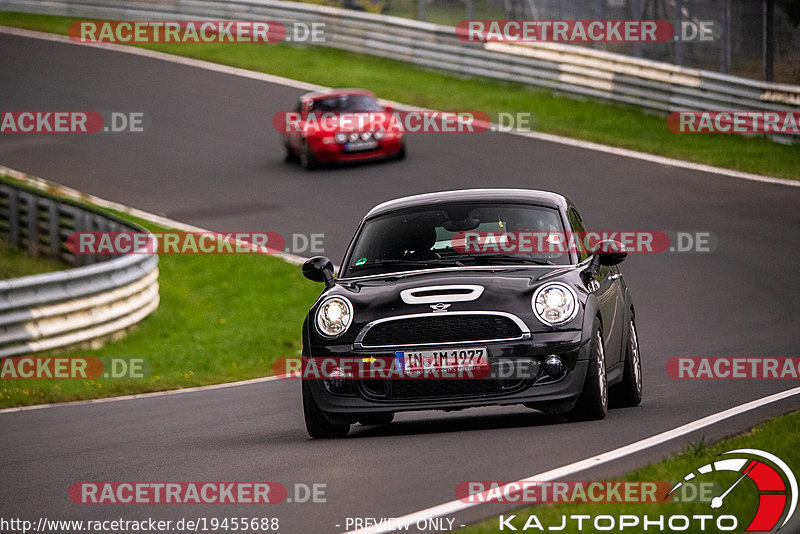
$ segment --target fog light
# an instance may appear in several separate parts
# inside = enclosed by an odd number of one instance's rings
[[[349,373],[345,373],[341,368],[335,367],[324,381],[324,384],[327,389],[332,392],[343,392],[348,386],[348,378],[353,377]]]
[[[560,376],[563,373],[564,367],[562,360],[558,356],[554,355],[549,355],[546,359],[543,366],[545,371],[549,376],[554,377]]]

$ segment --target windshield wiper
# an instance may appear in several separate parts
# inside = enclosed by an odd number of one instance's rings
[[[418,260],[396,259],[382,259],[374,261],[374,262],[351,266],[349,270],[359,270],[371,267],[376,267],[385,265],[400,266],[446,265],[464,267],[463,263],[454,259],[438,259]]]
[[[495,254],[472,254],[459,256],[462,259],[473,259],[478,263],[480,259],[493,262],[504,262],[516,264],[550,265],[555,265],[552,261],[548,260],[535,259],[517,255]]]

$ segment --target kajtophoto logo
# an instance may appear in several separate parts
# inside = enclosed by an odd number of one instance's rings
[[[771,453],[762,450],[745,448],[728,451],[719,455],[728,457],[702,466],[684,476],[682,481],[677,483],[670,492],[671,494],[677,490],[686,482],[705,477],[713,478],[717,473],[728,472],[740,474],[734,483],[721,494],[711,500],[710,507],[716,510],[723,507],[728,496],[734,497],[749,490],[757,492],[758,506],[745,532],[768,532],[773,530],[783,517],[777,531],[786,525],[796,510],[798,498],[798,484],[795,475],[784,461]],[[736,495],[732,493],[747,478],[752,483],[742,485]]]
[[[547,524],[536,513],[525,517],[518,514],[502,515],[498,516],[498,531],[559,531],[578,532],[586,530],[632,532],[778,532],[788,523],[796,511],[798,498],[798,485],[796,477],[786,462],[773,454],[759,449],[741,448],[718,454],[721,458],[701,466],[686,474],[669,491],[664,498],[651,499],[652,491],[641,493],[647,483],[635,487],[641,491],[632,493],[631,502],[700,503],[709,507],[711,513],[638,514],[583,514],[561,515],[556,524]],[[476,487],[482,502],[513,502],[505,496],[507,492],[516,500],[520,491],[524,497],[525,488],[515,487],[509,492],[507,487]],[[576,502],[616,502],[603,492],[600,484],[596,500],[590,494],[580,493]],[[532,499],[542,497],[531,489]],[[559,498],[554,502],[569,502],[568,498]],[[563,490],[565,496],[569,496],[567,485]],[[741,531],[740,521],[748,526]],[[735,502],[740,505],[736,507],[729,504]]]

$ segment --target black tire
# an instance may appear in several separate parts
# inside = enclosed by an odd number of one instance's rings
[[[606,416],[608,408],[608,388],[604,347],[602,337],[602,331],[599,319],[595,318],[593,326],[590,355],[586,378],[582,391],[578,400],[571,410],[567,414],[568,419],[576,421],[600,420]]]
[[[383,425],[390,424],[393,420],[394,416],[394,412],[382,412],[380,413],[375,413],[363,414],[358,417],[358,422],[363,425],[367,426],[374,425]]]
[[[642,398],[642,378],[641,359],[638,338],[638,334],[633,316],[632,315],[629,325],[629,333],[626,345],[626,350],[623,377],[621,383],[612,388],[613,407],[634,407],[640,405]]]
[[[305,140],[303,140],[301,148],[300,159],[300,164],[302,168],[306,170],[310,170],[316,168],[318,164],[312,153],[310,148]]]
[[[319,439],[338,438],[345,437],[348,433],[350,428],[350,424],[337,424],[331,423],[317,405],[306,381],[302,381],[302,389],[303,409],[306,428],[308,433],[312,438]]]
[[[298,159],[296,155],[293,153],[288,144],[284,143],[283,142],[284,152],[284,161],[288,163],[296,161]]]
[[[401,149],[397,154],[395,157],[396,160],[402,160],[406,159],[407,154],[406,147],[405,143],[404,143]]]

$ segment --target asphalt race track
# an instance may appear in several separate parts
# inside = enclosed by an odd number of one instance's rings
[[[306,172],[283,161],[271,117],[291,107],[301,90],[136,56],[0,34],[0,100],[2,109],[143,110],[150,123],[145,133],[0,136],[0,163],[96,195],[212,230],[325,234],[325,251],[337,264],[361,216],[378,202],[410,194],[471,187],[522,187],[561,191],[578,205],[587,224],[593,229],[711,231],[720,243],[712,253],[631,255],[621,268],[634,295],[644,361],[645,399],[639,408],[613,410],[600,422],[566,423],[520,407],[403,414],[386,428],[354,426],[346,440],[311,441],[304,430],[298,382],[280,380],[231,388],[122,401],[0,414],[0,517],[63,519],[169,519],[236,516],[280,517],[282,533],[344,533],[346,517],[394,517],[453,500],[458,483],[465,480],[515,480],[598,454],[757,398],[798,386],[797,381],[677,381],[666,376],[665,361],[674,356],[800,356],[797,328],[800,323],[799,276],[800,188],[741,180],[503,134],[411,136],[408,160]],[[253,509],[243,506],[78,506],[69,500],[66,489],[77,481],[268,481],[328,484],[327,504],[283,504]],[[798,397],[791,397],[574,477],[585,480],[616,475],[682,449],[688,439],[715,438],[741,431],[766,418],[798,408]],[[456,525],[495,515],[508,506],[479,506],[455,515]]]

